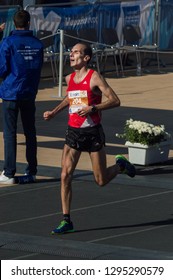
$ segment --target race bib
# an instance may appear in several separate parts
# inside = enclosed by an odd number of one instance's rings
[[[78,111],[79,110],[83,108],[84,107],[88,106],[88,100],[87,91],[85,90],[81,91],[83,90],[78,90],[74,91],[70,91],[68,92],[69,104],[69,114],[77,113]]]

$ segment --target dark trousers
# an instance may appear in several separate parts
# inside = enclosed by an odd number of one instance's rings
[[[37,172],[37,141],[36,137],[35,118],[35,110],[36,112],[35,104],[35,100],[27,100],[11,101],[3,100],[3,124],[4,146],[4,172],[5,176],[9,177],[13,177],[16,171],[16,164],[17,142],[17,126],[18,116],[19,112],[20,112],[23,129],[26,141],[26,159],[28,163],[25,172],[26,174],[35,175]]]

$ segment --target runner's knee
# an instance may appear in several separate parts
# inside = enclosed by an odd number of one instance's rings
[[[66,181],[71,181],[72,179],[72,174],[64,170],[61,172],[61,181],[65,182]]]

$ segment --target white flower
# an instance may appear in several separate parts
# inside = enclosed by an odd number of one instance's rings
[[[124,138],[128,141],[133,142],[131,143],[137,142],[143,144],[149,145],[153,145],[161,142],[171,138],[170,134],[165,131],[165,126],[163,125],[156,125],[142,121],[132,120],[134,119],[128,119],[130,120],[126,120],[126,124],[124,130],[124,134],[116,134],[117,137]]]

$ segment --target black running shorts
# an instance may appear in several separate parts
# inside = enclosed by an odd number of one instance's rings
[[[85,128],[74,128],[69,126],[66,131],[66,139],[65,143],[70,147],[74,149],[79,151],[94,152],[99,151],[104,145],[105,147],[105,135],[102,127],[99,123],[99,125],[93,127]]]

